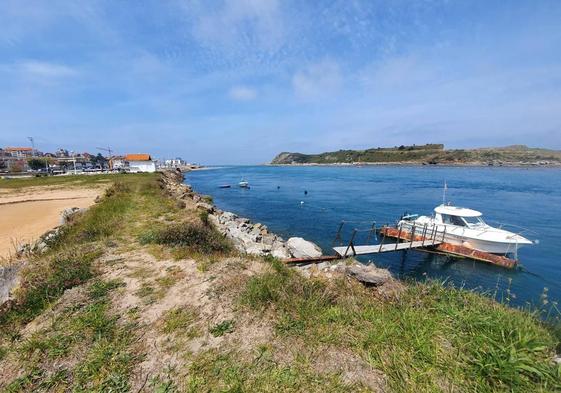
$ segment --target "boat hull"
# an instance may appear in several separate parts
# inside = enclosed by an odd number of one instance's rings
[[[469,231],[456,227],[446,226],[446,230],[444,230],[445,225],[441,224],[436,224],[437,228],[434,235],[434,238],[453,245],[457,245],[484,252],[494,254],[499,254],[503,255],[510,254],[515,254],[520,247],[532,243],[522,237],[519,242],[514,239],[504,241],[492,240],[492,241],[480,239],[469,236]],[[428,228],[434,228],[432,223],[428,223],[424,221],[414,223],[412,222],[402,221],[403,229],[411,232],[414,225],[416,228],[416,235],[421,235],[420,230],[426,224],[428,224]],[[433,236],[431,229],[427,230],[427,237]]]
[[[463,237],[454,235],[445,235],[445,242],[450,244],[459,245],[476,250],[493,254],[500,254],[502,255],[515,253],[522,245],[510,242],[493,242],[476,239],[468,238]]]

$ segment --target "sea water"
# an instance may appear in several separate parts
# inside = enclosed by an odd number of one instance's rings
[[[211,195],[218,207],[267,225],[269,229],[285,238],[296,236],[303,237],[320,245],[326,254],[330,254],[333,241],[340,223],[344,220],[343,242],[347,242],[353,229],[358,229],[356,242],[373,244],[378,241],[367,232],[373,225],[394,224],[405,212],[431,215],[435,206],[442,204],[444,183],[447,184],[446,201],[483,212],[485,220],[492,224],[509,224],[512,231],[519,232],[531,240],[537,240],[538,244],[521,248],[517,254],[521,264],[519,269],[511,270],[475,261],[413,251],[380,254],[360,258],[364,262],[372,261],[378,266],[387,268],[400,278],[421,280],[430,279],[446,280],[457,286],[478,290],[503,297],[509,288],[514,305],[539,304],[545,289],[550,302],[561,299],[561,170],[556,168],[454,167],[388,166],[341,167],[327,166],[299,167],[236,166],[190,172],[186,181],[198,192]],[[237,185],[242,178],[250,183],[251,189],[241,189]],[[218,188],[227,183],[231,188]]]

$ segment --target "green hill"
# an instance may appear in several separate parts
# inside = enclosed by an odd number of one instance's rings
[[[313,154],[308,154],[284,152],[279,154],[271,161],[272,165],[325,164],[346,164],[369,163],[389,164],[393,163],[463,165],[561,165],[561,151],[536,148],[531,148],[524,145],[516,145],[504,147],[467,149],[445,149],[443,144],[428,144],[424,145],[403,146],[387,148],[374,148],[363,150],[343,150]]]

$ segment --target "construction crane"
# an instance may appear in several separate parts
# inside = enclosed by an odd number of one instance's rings
[[[35,149],[34,137],[30,136],[28,136],[27,139],[31,142],[32,146],[32,157],[34,157],[38,156],[36,148]],[[49,167],[48,160],[49,159],[45,158],[45,167],[47,174],[49,171]]]
[[[34,157],[36,153],[35,145],[34,140],[34,138],[30,136],[26,138],[31,142],[32,146],[32,157]]]
[[[101,147],[96,147],[96,149],[103,151],[104,151],[108,152],[109,156],[109,169],[112,170],[112,166],[113,164],[112,160],[113,156],[112,155],[112,151],[110,147],[105,148]]]

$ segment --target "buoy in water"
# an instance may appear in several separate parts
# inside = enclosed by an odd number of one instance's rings
[[[300,204],[303,205],[304,203],[304,201],[300,201]]]
[[[307,189],[306,191],[305,189],[304,194],[307,195],[308,193]]]

